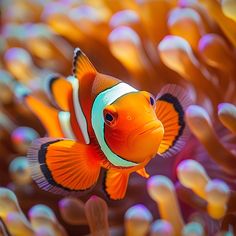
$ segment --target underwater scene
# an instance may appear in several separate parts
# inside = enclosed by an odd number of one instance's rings
[[[236,0],[5,0],[0,0],[0,236],[232,236],[236,235]]]

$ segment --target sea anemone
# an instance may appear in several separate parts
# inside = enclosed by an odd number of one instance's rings
[[[236,94],[236,2],[232,0],[130,0],[125,1],[113,0],[85,0],[79,1],[67,0],[53,1],[27,0],[23,1],[11,0],[1,0],[0,75],[0,226],[0,235],[32,236],[30,235],[87,235],[125,235],[129,236],[160,235],[236,235]],[[163,85],[170,83],[178,84],[188,91],[193,103],[187,108],[185,118],[190,135],[184,149],[178,154],[170,158],[156,157],[146,166],[151,179],[146,180],[135,174],[131,176],[126,196],[123,200],[115,201],[110,200],[103,191],[103,175],[101,175],[95,188],[89,193],[79,198],[56,196],[41,190],[32,181],[26,155],[30,143],[36,138],[57,134],[57,130],[44,125],[22,100],[22,94],[29,91],[50,107],[57,109],[56,104],[52,104],[45,88],[45,82],[51,74],[71,75],[73,49],[79,46],[88,56],[99,71],[118,78],[141,90],[146,90],[156,95]]]

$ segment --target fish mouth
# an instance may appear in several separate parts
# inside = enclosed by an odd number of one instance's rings
[[[163,128],[161,127],[163,126],[159,126],[161,125],[155,121],[153,121],[149,123],[144,125],[142,128],[142,131],[138,132],[137,136],[138,134],[138,136],[143,135],[148,133],[159,132],[159,129]]]
[[[161,124],[159,124],[161,123],[156,121],[158,120],[153,120],[155,121],[152,121],[144,125],[136,130],[136,135],[138,136],[143,135],[149,133],[158,132],[163,128]]]
[[[163,133],[163,127],[160,121],[159,123],[158,120],[153,120],[153,121],[146,123],[148,124],[143,125],[137,129],[136,129],[129,134],[128,139],[129,146],[132,147],[133,143],[133,141],[137,138],[141,136],[150,135],[161,133]]]

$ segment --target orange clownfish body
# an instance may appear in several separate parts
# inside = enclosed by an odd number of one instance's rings
[[[91,189],[98,180],[101,168],[107,169],[105,184],[105,190],[112,199],[122,199],[125,195],[130,174],[135,171],[144,177],[149,177],[145,170],[145,166],[157,153],[163,156],[169,156],[178,152],[184,143],[185,133],[184,110],[189,103],[184,90],[174,85],[168,85],[163,88],[155,99],[149,92],[139,91],[125,83],[113,77],[98,73],[86,56],[80,49],[75,49],[73,76],[67,78],[55,77],[49,81],[49,89],[51,96],[60,110],[52,109],[42,104],[30,95],[24,97],[27,103],[44,124],[52,138],[44,138],[34,141],[29,150],[28,156],[34,179],[42,189],[60,194],[79,193],[83,190]]]

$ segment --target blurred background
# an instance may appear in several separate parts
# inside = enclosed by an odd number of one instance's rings
[[[236,235],[236,106],[236,0],[83,0],[0,0],[0,7],[0,195],[0,235],[38,236],[69,235],[125,235],[129,236],[160,235]],[[184,149],[178,154],[170,158],[155,157],[147,166],[147,171],[152,176],[148,181],[134,173],[131,177],[126,196],[123,200],[115,201],[109,200],[103,190],[104,172],[93,190],[78,198],[57,196],[39,189],[36,184],[32,181],[26,155],[29,145],[34,139],[50,135],[50,130],[26,103],[22,97],[22,91],[26,91],[53,109],[58,109],[48,96],[45,87],[45,82],[50,75],[57,73],[66,77],[72,74],[73,51],[77,47],[81,48],[90,59],[98,71],[118,78],[141,90],[150,91],[155,97],[163,85],[170,83],[178,84],[188,91],[193,103],[187,110],[185,118],[191,134]]]

